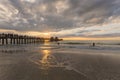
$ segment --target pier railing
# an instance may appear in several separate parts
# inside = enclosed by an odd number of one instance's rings
[[[0,44],[4,45],[11,44],[26,44],[35,43],[39,43],[44,42],[45,39],[41,37],[37,37],[24,35],[12,34],[6,34],[2,33],[1,35],[0,33]]]

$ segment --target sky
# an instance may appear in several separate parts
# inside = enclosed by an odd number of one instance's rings
[[[87,39],[115,39],[120,40],[120,0],[0,0],[0,33],[13,33],[30,35],[37,36],[48,37],[52,36],[56,36],[64,38],[68,38]]]

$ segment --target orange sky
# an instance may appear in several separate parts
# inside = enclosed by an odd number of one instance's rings
[[[53,37],[51,36],[56,37],[54,36],[55,32],[36,32],[32,31],[26,32],[22,32],[22,33],[14,30],[10,30],[0,29],[0,33],[10,33],[21,34],[26,35],[37,36],[47,38]],[[61,37],[59,38],[63,38],[65,40],[120,40],[120,37],[101,37],[97,38],[93,37],[74,37],[70,36],[72,37]],[[59,37],[59,35],[57,36]]]

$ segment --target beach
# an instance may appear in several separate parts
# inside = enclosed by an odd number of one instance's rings
[[[0,80],[120,80],[120,0],[0,0]]]
[[[87,44],[83,45],[79,44],[62,44],[58,45],[55,43],[46,43],[42,44],[37,44],[17,45],[8,45],[0,46],[0,80],[119,80],[120,78],[120,53],[120,46],[118,45],[98,45],[94,47],[91,46]]]

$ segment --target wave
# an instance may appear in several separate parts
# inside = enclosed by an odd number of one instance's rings
[[[89,43],[84,43],[72,42],[67,42],[62,44],[91,44]]]
[[[86,43],[74,42],[64,42],[61,44],[66,44],[79,45],[85,45],[89,44],[89,45],[93,43]],[[96,43],[94,44],[101,45],[120,45],[120,43]]]

